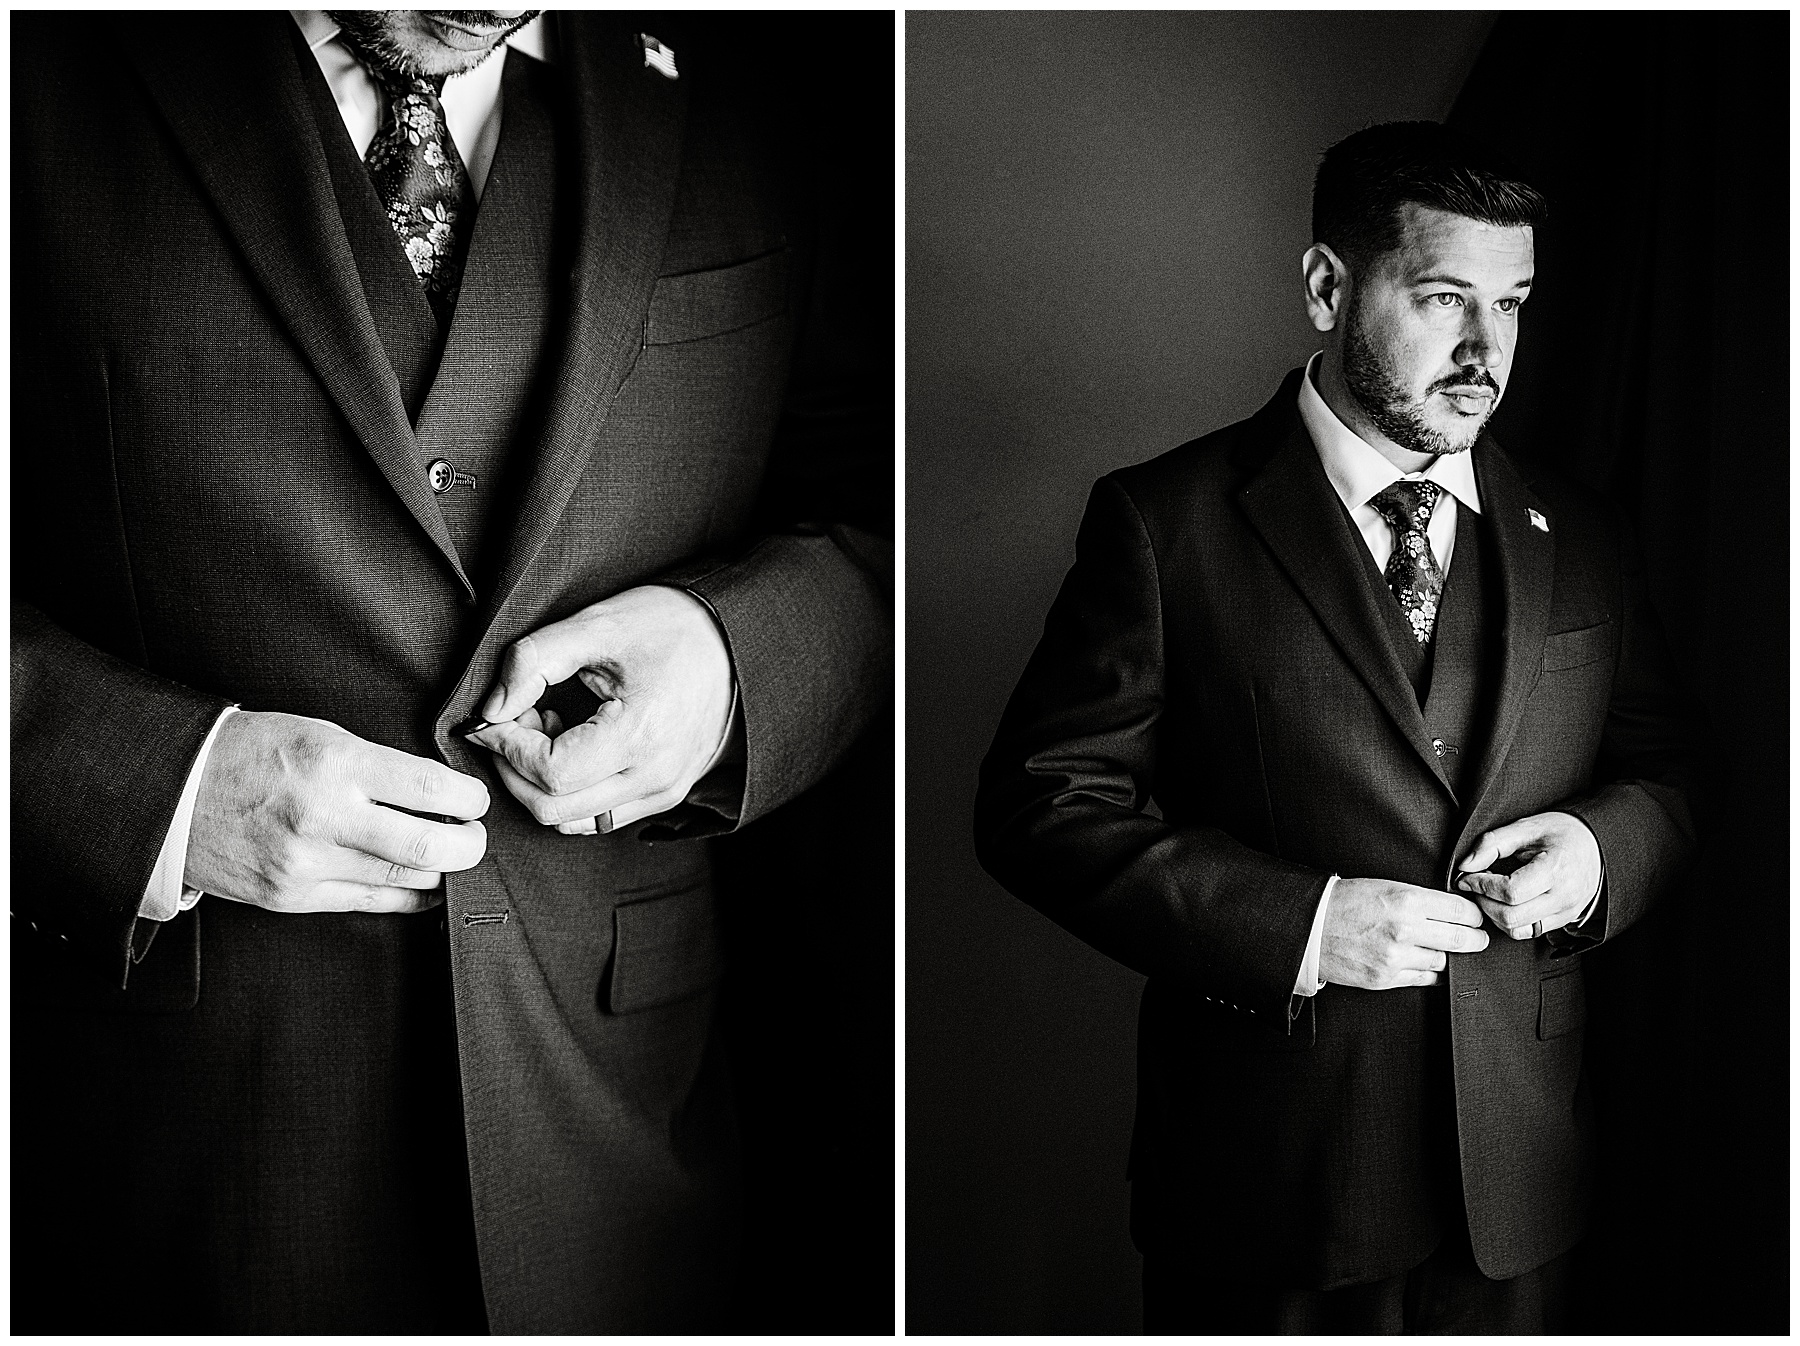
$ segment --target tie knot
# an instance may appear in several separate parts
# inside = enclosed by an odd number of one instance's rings
[[[1370,505],[1396,530],[1424,530],[1430,521],[1442,488],[1433,482],[1397,480],[1369,499]]]

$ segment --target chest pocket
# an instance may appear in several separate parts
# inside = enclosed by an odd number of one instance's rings
[[[656,281],[646,319],[644,341],[646,345],[678,344],[733,332],[780,315],[786,306],[790,254],[786,248],[731,266],[661,277]]]
[[[1602,659],[1614,653],[1614,622],[1608,620],[1593,626],[1552,634],[1545,640],[1542,667],[1546,673],[1582,666]]]

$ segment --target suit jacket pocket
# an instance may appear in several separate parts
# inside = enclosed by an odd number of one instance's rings
[[[1540,1040],[1548,1040],[1571,1033],[1584,1025],[1586,1016],[1584,979],[1580,968],[1568,973],[1545,979],[1540,983],[1540,1003],[1537,1034]]]
[[[1615,644],[1614,623],[1609,619],[1596,625],[1549,635],[1545,641],[1542,668],[1547,672],[1578,667],[1604,658],[1613,653]]]
[[[615,944],[606,1004],[615,1015],[657,1007],[700,993],[719,979],[724,964],[711,884],[703,881],[692,888],[615,907]]]
[[[778,316],[785,308],[787,297],[788,251],[783,249],[736,265],[658,278],[647,314],[644,340],[646,345],[676,344],[732,332]]]

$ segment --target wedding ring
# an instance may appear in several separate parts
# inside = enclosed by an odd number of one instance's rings
[[[1534,939],[1542,937],[1543,933],[1543,922],[1540,920],[1533,923],[1532,931],[1532,935]]]
[[[595,817],[595,824],[597,832],[601,834],[609,833],[613,829],[612,812],[608,810]]]

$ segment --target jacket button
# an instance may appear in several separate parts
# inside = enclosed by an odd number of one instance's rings
[[[1434,752],[1437,757],[1442,758],[1445,754],[1446,749],[1445,745],[1441,739],[1435,738],[1432,741],[1432,747]]]
[[[441,458],[432,461],[427,468],[428,482],[433,492],[442,495],[457,485],[466,485],[472,489],[476,487],[476,479],[472,474],[456,470],[448,460]]]

